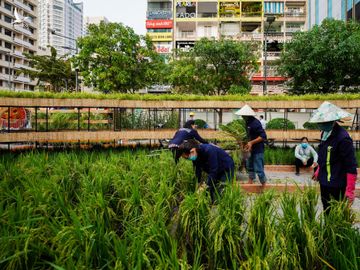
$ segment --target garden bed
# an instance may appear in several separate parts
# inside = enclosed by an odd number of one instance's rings
[[[0,269],[102,269],[200,269],[322,269],[326,268],[345,269],[359,269],[360,232],[353,225],[357,221],[345,204],[335,204],[328,218],[324,217],[318,206],[319,200],[317,189],[309,188],[291,193],[276,193],[269,191],[255,196],[246,194],[237,184],[227,186],[215,205],[211,206],[209,197],[206,192],[196,192],[196,182],[191,162],[182,159],[176,167],[170,153],[166,151],[153,153],[146,151],[78,151],[57,152],[45,151],[17,154],[8,153],[0,155],[0,197],[1,209],[0,230]]]

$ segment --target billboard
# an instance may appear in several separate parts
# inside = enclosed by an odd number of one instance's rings
[[[240,3],[238,2],[220,2],[220,4],[219,13],[220,17],[240,17]]]
[[[27,128],[31,125],[30,122],[30,111],[22,107],[12,107],[8,109],[6,108],[0,109],[0,129],[22,129]]]
[[[171,20],[147,20],[146,23],[146,28],[149,29],[169,29],[173,28],[173,21]]]
[[[195,18],[196,16],[196,2],[182,1],[176,3],[176,17],[179,18]]]
[[[182,51],[188,51],[192,49],[195,45],[195,41],[177,41],[176,44],[176,48]]]
[[[159,44],[155,44],[155,49],[157,53],[162,54],[170,54],[172,51],[172,45],[170,44],[165,44],[157,43]]]
[[[172,17],[172,11],[170,10],[152,10],[147,12],[147,19],[151,20],[156,19],[171,19]]]
[[[172,33],[170,32],[149,32],[146,34],[150,36],[148,37],[150,37],[152,41],[172,41]]]

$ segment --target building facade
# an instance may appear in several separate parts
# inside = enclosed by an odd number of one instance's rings
[[[24,55],[24,53],[35,54],[37,51],[37,36],[38,32],[37,9],[37,0],[9,0],[7,1],[0,1],[0,83],[0,88],[5,89],[22,91],[25,90],[34,90],[36,82],[31,80],[29,76],[16,72],[21,68],[27,68],[29,64]],[[21,24],[12,24],[15,20],[15,9],[20,16],[25,17],[29,17],[25,25]]]
[[[308,0],[308,27],[309,29],[315,25],[319,25],[323,20],[327,18],[331,18],[341,20],[348,20],[354,17],[359,21],[360,13],[359,15],[360,9],[360,0]]]
[[[76,44],[75,40],[83,35],[83,2],[75,2],[72,0],[38,0],[39,6],[39,46],[44,47],[51,46],[55,47],[59,55],[70,54],[74,54],[76,51]]]
[[[305,31],[307,26],[306,20],[307,0],[240,0],[236,1],[222,0],[172,1],[148,0],[148,8],[146,25],[147,31],[159,53],[171,54],[173,49],[188,50],[194,47],[196,41],[204,37],[216,39],[225,38],[240,41],[253,41],[262,43],[259,61],[261,68],[257,74],[250,74],[253,86],[252,93],[263,95],[264,76],[266,71],[266,79],[268,87],[267,94],[282,92],[282,85],[285,79],[277,74],[277,69],[273,61],[279,58],[283,43],[291,39],[294,32],[299,31]],[[276,18],[270,25],[267,21],[268,16]],[[266,58],[264,51],[266,41],[267,47]]]

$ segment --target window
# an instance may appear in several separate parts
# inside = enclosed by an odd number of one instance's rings
[[[62,12],[63,8],[61,6],[53,5],[53,8],[57,10],[61,10]]]
[[[4,32],[5,34],[6,35],[11,37],[12,35],[12,31],[11,31],[7,29],[6,28]]]
[[[11,43],[7,42],[5,42],[5,48],[10,49],[12,49],[12,47]]]
[[[29,43],[33,45],[34,45],[34,41],[30,39],[29,38]]]
[[[7,54],[5,56],[5,61],[10,62],[12,61],[12,57]]]
[[[10,10],[8,11],[12,11],[12,7],[9,3],[5,2],[4,5],[5,9]]]
[[[9,72],[9,68],[5,68],[4,71],[5,69],[5,74],[11,75],[12,73],[12,72],[11,68]]]
[[[5,22],[10,23],[12,23],[12,19],[10,17],[6,16],[4,16],[4,18]]]

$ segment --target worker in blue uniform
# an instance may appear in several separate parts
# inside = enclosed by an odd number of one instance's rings
[[[318,152],[318,167],[313,178],[319,181],[320,185],[321,197],[322,202],[325,213],[327,214],[330,208],[330,199],[340,200],[347,199],[351,204],[355,197],[354,193],[357,175],[357,164],[353,142],[348,133],[344,128],[340,126],[337,122],[344,118],[351,117],[351,114],[329,102],[324,102],[313,114],[309,122],[313,123],[317,123],[321,132],[321,141]]]
[[[246,145],[244,150],[251,154],[246,161],[246,165],[249,177],[248,183],[252,185],[257,175],[262,186],[265,186],[267,179],[264,170],[264,150],[265,148],[264,143],[267,138],[266,133],[262,126],[261,122],[255,118],[256,114],[250,106],[246,104],[239,110],[234,114],[241,116],[246,123],[248,141]]]
[[[185,124],[183,128],[181,128],[176,132],[174,136],[170,141],[168,146],[170,150],[172,150],[175,160],[176,164],[177,163],[179,159],[177,154],[176,153],[178,148],[184,141],[194,139],[203,144],[207,144],[208,142],[202,138],[199,134],[196,129],[195,121],[193,120],[188,120]]]
[[[212,202],[214,202],[217,194],[220,194],[222,190],[225,183],[232,180],[234,176],[234,162],[232,158],[224,150],[219,147],[212,144],[200,144],[194,140],[189,140],[180,145],[178,151],[178,155],[184,158],[192,161],[195,169],[195,173],[199,184],[202,183],[202,172],[207,172],[207,177],[206,184],[211,197]]]

